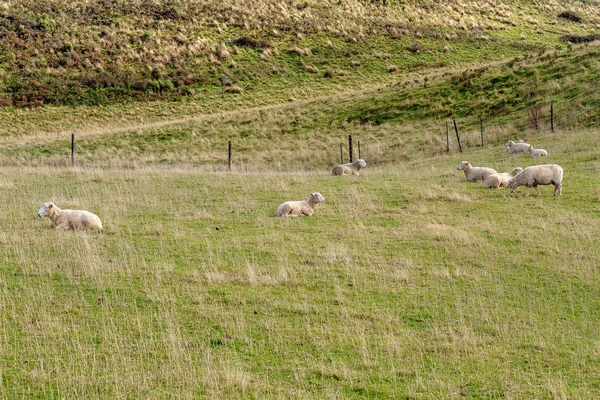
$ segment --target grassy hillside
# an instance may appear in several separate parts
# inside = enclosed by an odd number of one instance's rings
[[[544,135],[544,145],[551,153],[544,161],[560,163],[566,171],[562,198],[552,198],[552,187],[542,187],[542,197],[523,197],[524,188],[512,195],[506,190],[484,190],[480,184],[468,184],[456,167],[462,158],[503,171],[536,163],[536,159],[506,153],[501,145],[460,155],[445,155],[384,167],[368,167],[359,178],[337,179],[326,169],[305,173],[199,173],[197,169],[153,167],[136,169],[7,167],[0,170],[1,205],[0,252],[0,334],[1,396],[8,398],[166,398],[514,398],[596,398],[599,392],[600,318],[599,246],[600,188],[596,130]],[[35,213],[41,202],[51,200],[66,208],[87,208],[102,216],[106,230],[101,234],[53,231],[49,219],[38,220]],[[304,198],[317,189],[327,198],[311,218],[277,219],[273,215],[279,202]]]
[[[0,398],[438,398],[600,398],[600,280],[600,160],[598,156],[600,49],[595,43],[600,3],[592,1],[270,1],[46,1],[0,0],[0,211]],[[467,183],[456,167],[462,160],[504,171],[541,163],[559,163],[565,170],[563,196],[554,198],[551,187],[542,187],[542,198]],[[45,200],[64,208],[92,210],[103,219],[105,232],[56,232],[48,219],[38,219],[35,212]],[[352,134],[369,166],[359,177],[333,178],[329,168],[339,162],[340,143],[347,160],[347,136]],[[282,201],[302,199],[317,190],[327,198],[311,218],[274,218],[275,209]],[[504,152],[507,139],[524,139],[550,154],[541,160]],[[459,154],[452,130],[446,154],[445,123],[458,122],[464,151]],[[69,167],[71,133],[77,137],[76,167]],[[226,147],[233,142],[233,171],[226,172]],[[480,147],[480,120],[484,127],[485,146]],[[549,131],[552,104],[556,131]]]
[[[465,2],[336,0],[332,1],[277,1],[273,0],[233,1],[172,0],[163,2],[133,1],[44,1],[12,0],[0,2],[0,106],[39,106],[49,104],[73,104],[101,105],[124,101],[191,98],[200,103],[220,89],[222,77],[231,85],[226,88],[235,95],[261,88],[270,92],[316,86],[329,90],[337,85],[352,86],[371,85],[389,80],[391,75],[500,59],[565,46],[560,38],[565,35],[583,36],[594,34],[600,21],[598,3],[571,0],[543,2],[515,1],[471,1]],[[566,11],[580,20],[558,17]]]
[[[7,109],[0,112],[3,121],[0,154],[5,165],[66,165],[69,160],[71,132],[77,135],[77,163],[82,166],[120,166],[135,167],[160,164],[176,166],[204,166],[209,169],[223,169],[226,162],[227,140],[233,141],[234,166],[237,170],[254,169],[289,169],[292,165],[308,169],[321,169],[339,161],[339,145],[343,142],[347,159],[346,138],[350,134],[362,144],[362,155],[371,163],[387,163],[444,153],[446,144],[445,124],[456,117],[462,136],[462,143],[466,148],[480,145],[480,117],[484,121],[486,147],[517,138],[529,138],[536,147],[543,147],[544,135],[550,128],[550,104],[554,106],[555,128],[561,132],[598,125],[600,98],[596,87],[600,74],[599,47],[592,44],[473,66],[465,69],[430,73],[384,86],[347,91],[280,104],[255,107],[255,100],[268,94],[257,89],[252,96],[216,98],[203,102],[162,102],[95,107],[49,107],[41,109]],[[451,125],[451,151],[458,150]],[[316,87],[304,95],[314,96],[319,93]]]

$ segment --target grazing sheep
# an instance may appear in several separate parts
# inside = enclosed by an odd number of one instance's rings
[[[325,201],[325,199],[320,193],[316,192],[310,194],[310,198],[305,201],[291,201],[285,202],[278,206],[276,213],[277,217],[300,216],[311,216],[317,204]]]
[[[508,141],[506,145],[506,151],[513,154],[530,152],[530,151],[533,147],[529,144],[522,141],[515,143],[512,141]]]
[[[505,173],[500,173],[488,175],[485,179],[483,183],[483,188],[504,188],[508,187],[508,182],[511,178],[515,176],[523,170],[521,167],[515,167],[512,171]]]
[[[340,165],[334,167],[332,171],[332,175],[359,175],[360,168],[364,168],[368,165],[363,159],[359,159],[354,162]]]
[[[531,153],[531,157],[547,156],[548,154],[546,150],[542,149],[533,149],[533,147],[530,151]]]
[[[555,185],[554,195],[560,196],[562,193],[563,168],[556,164],[546,164],[544,165],[540,165],[527,167],[521,172],[509,180],[508,185],[511,193],[520,186],[526,186],[527,188],[526,196],[530,195],[529,194],[530,187],[535,187],[539,197],[541,195],[538,185]]]
[[[463,161],[458,165],[457,170],[463,170],[463,171],[468,182],[483,182],[487,176],[498,173],[494,169],[490,168],[482,167],[474,167],[467,161]]]
[[[75,230],[86,229],[95,229],[102,230],[102,222],[98,216],[88,211],[80,210],[63,210],[56,206],[51,202],[47,202],[42,204],[38,212],[38,217],[48,216],[53,222],[56,230],[67,230],[71,229]]]

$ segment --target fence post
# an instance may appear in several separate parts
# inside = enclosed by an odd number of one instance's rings
[[[361,159],[361,150],[360,141],[358,141],[358,159]]]
[[[446,149],[447,154],[449,151],[449,134],[448,121],[446,121],[446,145],[447,143]]]
[[[454,119],[453,118],[453,122],[456,135],[459,148],[459,150],[462,154],[462,147],[460,141],[459,132],[457,126],[456,120]]]
[[[352,140],[352,136],[350,135],[348,136],[349,148],[349,162],[352,163],[353,161],[353,153]]]
[[[71,166],[74,167],[75,161],[75,134],[72,134],[71,141]]]
[[[550,117],[551,121],[551,132],[555,133],[554,122],[554,116],[553,107],[553,103],[551,103]]]
[[[482,118],[480,118],[480,126],[481,142],[481,146],[483,149],[484,145],[484,140],[483,125]]]
[[[232,157],[232,142],[230,141],[228,141],[228,170],[231,171]]]

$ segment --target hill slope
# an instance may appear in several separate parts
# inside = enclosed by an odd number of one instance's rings
[[[0,106],[21,106],[55,104],[105,104],[132,100],[173,99],[190,96],[200,102],[226,78],[232,92],[250,91],[258,87],[275,90],[318,86],[325,89],[337,84],[351,86],[375,84],[389,79],[389,73],[420,71],[499,59],[561,46],[561,35],[590,35],[600,21],[599,3],[572,1],[555,2],[503,1],[436,2],[430,1],[291,1],[257,0],[242,3],[232,0],[218,2],[185,0],[160,2],[107,0],[86,2],[12,0],[0,2]],[[557,16],[566,11],[580,18],[579,22]]]

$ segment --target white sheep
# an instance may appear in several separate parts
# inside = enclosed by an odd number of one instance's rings
[[[300,216],[311,216],[314,210],[318,203],[322,203],[326,200],[320,193],[316,192],[310,194],[310,199],[303,201],[288,201],[283,203],[278,206],[276,213],[277,217]]]
[[[529,151],[531,152],[531,156],[532,158],[542,156],[547,156],[548,154],[546,150],[544,149],[533,149],[533,148]]]
[[[458,165],[457,170],[463,170],[463,171],[468,182],[483,182],[487,176],[498,173],[494,169],[485,167],[474,167],[467,161],[463,161]]]
[[[540,165],[527,167],[521,172],[509,180],[508,185],[511,193],[520,186],[526,186],[527,188],[526,196],[528,196],[531,187],[535,187],[539,197],[542,196],[537,185],[555,185],[554,195],[559,197],[562,193],[563,168],[556,164],[546,164],[544,165]]]
[[[522,171],[524,169],[520,167],[515,167],[512,171],[505,173],[500,173],[488,175],[483,182],[483,188],[504,188],[508,187],[508,181]]]
[[[530,144],[529,144],[522,141],[515,143],[512,141],[508,141],[506,145],[506,151],[510,153],[526,153],[531,151],[529,150],[533,148]]]
[[[332,170],[332,175],[359,175],[360,168],[364,168],[368,165],[363,159],[359,159],[354,162],[335,166]]]
[[[71,229],[75,230],[86,229],[96,229],[101,230],[103,229],[101,220],[98,216],[88,211],[82,210],[62,210],[51,202],[47,202],[42,204],[38,212],[38,217],[48,216],[53,222],[56,230],[67,230]]]

